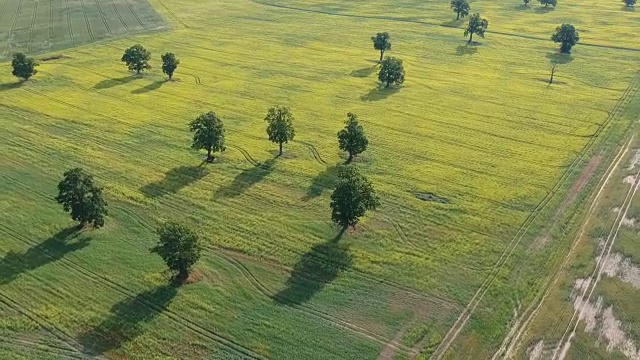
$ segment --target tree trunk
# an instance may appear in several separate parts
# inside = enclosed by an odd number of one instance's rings
[[[459,20],[460,16],[460,12],[458,10],[457,15],[456,21],[457,20]]]
[[[207,162],[211,163],[212,161],[213,163],[213,157],[211,151],[211,150],[209,147],[207,154]]]
[[[381,50],[380,53],[380,58],[379,62],[382,62],[384,53],[384,50]]]
[[[141,70],[139,69],[135,70],[137,71],[137,75],[140,75]]]
[[[281,141],[279,144],[279,155],[280,157],[283,153],[283,144]]]
[[[555,70],[555,66],[553,66],[551,72],[551,76],[549,82],[549,84],[552,84],[554,77]]]
[[[353,159],[353,155],[350,151],[349,153],[349,156],[347,160],[347,163],[350,163]]]
[[[472,42],[473,32],[470,32],[470,37],[468,41],[468,43],[471,43]]]
[[[169,80],[172,80],[172,73],[170,73],[169,76]]]

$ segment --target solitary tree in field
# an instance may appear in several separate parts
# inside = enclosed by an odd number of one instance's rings
[[[405,78],[405,72],[403,67],[403,63],[401,59],[392,57],[387,57],[382,61],[380,69],[378,73],[378,77],[379,81],[386,85],[384,87],[388,87],[392,84],[400,85],[404,82]]]
[[[94,184],[92,176],[79,167],[65,172],[64,177],[58,184],[59,193],[54,200],[63,205],[64,211],[69,212],[73,220],[79,221],[82,228],[88,223],[92,223],[94,228],[98,228],[104,226],[104,217],[108,214],[107,209],[107,203],[102,196],[102,189],[98,187]]]
[[[369,180],[358,172],[354,165],[341,167],[339,171],[337,184],[335,189],[331,196],[331,201],[330,206],[332,210],[332,220],[336,223],[344,228],[350,226],[355,227],[360,217],[364,216],[367,210],[375,210],[379,204],[379,200]]]
[[[163,63],[162,68],[163,73],[164,73],[169,76],[169,80],[171,80],[174,72],[177,68],[180,63],[180,60],[176,58],[174,54],[172,53],[166,53],[161,56],[161,58]]]
[[[457,19],[458,21],[461,17],[463,18],[467,16],[469,14],[470,6],[466,0],[452,0],[450,4],[450,5],[452,9],[457,15],[456,21]]]
[[[182,280],[187,278],[192,268],[199,259],[201,255],[202,248],[200,244],[198,235],[192,229],[185,225],[175,222],[169,222],[164,224],[157,230],[159,235],[159,243],[153,248],[150,251],[159,255],[164,261],[169,269],[176,273],[176,278]]]
[[[279,144],[279,155],[282,155],[283,151],[283,143],[287,143],[293,139],[295,135],[295,131],[293,125],[293,117],[288,107],[280,106],[274,106],[268,110],[268,113],[264,120],[268,123],[267,132],[269,140]]]
[[[362,125],[360,125],[356,114],[348,113],[347,116],[346,127],[337,133],[340,149],[348,152],[349,156],[347,163],[352,161],[353,157],[365,151],[368,145],[368,140],[365,135]]]
[[[35,67],[39,65],[33,58],[28,57],[23,53],[15,53],[11,64],[13,69],[11,74],[17,77],[26,81],[33,75],[37,74]]]
[[[578,43],[579,39],[579,35],[577,31],[573,25],[569,24],[563,24],[557,27],[555,32],[551,38],[555,43],[561,43],[560,52],[563,53],[570,53],[573,46]]]
[[[380,63],[383,59],[384,54],[386,50],[391,50],[391,47],[390,36],[388,32],[384,32],[380,33],[377,33],[376,36],[372,36],[371,39],[373,43],[374,49],[380,51],[380,57],[379,61]]]
[[[531,0],[523,0],[525,6],[529,5],[528,4]]]
[[[221,119],[213,112],[209,112],[200,115],[195,119],[190,122],[190,130],[193,134],[192,148],[196,150],[204,149],[207,150],[207,162],[213,162],[214,157],[213,157],[212,153],[226,151],[225,142],[225,130]]]
[[[538,0],[538,2],[539,2],[546,7],[549,7],[547,6],[552,5],[554,8],[557,4],[557,0]]]
[[[626,7],[631,7],[635,5],[636,4],[636,0],[623,0],[623,3],[624,1]]]
[[[468,44],[471,43],[473,35],[476,34],[484,39],[484,34],[489,24],[488,20],[481,18],[479,13],[475,13],[469,18],[469,22],[467,27],[464,32],[464,37],[469,36]]]
[[[139,75],[143,70],[148,69],[152,69],[148,62],[151,58],[151,54],[140,44],[137,44],[127,49],[126,49],[120,61],[125,62],[125,63],[130,71],[135,71]]]

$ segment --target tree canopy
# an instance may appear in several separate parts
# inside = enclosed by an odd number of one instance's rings
[[[555,43],[561,43],[561,47],[560,49],[561,53],[570,53],[573,46],[578,43],[579,39],[579,35],[577,31],[573,25],[569,24],[563,24],[557,27],[555,32],[551,38]]]
[[[354,227],[362,216],[369,210],[375,210],[379,204],[379,200],[374,190],[372,185],[367,178],[360,174],[354,165],[341,167],[338,174],[338,179],[336,187],[331,196],[331,201],[330,206],[332,210],[332,220],[337,224],[345,228],[349,226]]]
[[[624,1],[626,7],[631,7],[635,5],[636,4],[636,0],[623,0],[623,3]]]
[[[547,6],[552,5],[554,8],[557,4],[557,0],[538,0],[540,3],[546,7],[549,7]]]
[[[225,131],[222,120],[213,112],[206,112],[190,122],[190,130],[193,134],[192,145],[191,147],[196,150],[204,149],[207,150],[207,162],[212,162],[214,158],[212,153],[217,152],[222,152],[226,150],[225,143]]]
[[[137,74],[140,74],[143,70],[148,69],[152,69],[148,62],[151,58],[151,54],[140,44],[137,44],[127,49],[126,49],[120,61],[125,62],[125,63],[130,71],[136,71]]]
[[[529,4],[528,3],[532,0],[523,0],[525,6]]]
[[[162,68],[162,72],[169,76],[169,80],[171,80],[174,72],[177,68],[180,63],[180,60],[176,58],[175,54],[171,53],[166,53],[162,55],[161,54],[162,63],[163,61]]]
[[[469,36],[468,44],[472,42],[473,35],[476,34],[484,39],[484,34],[489,24],[488,20],[481,18],[479,13],[475,13],[469,18],[469,22],[467,27],[464,32],[464,37]]]
[[[452,0],[450,4],[450,5],[452,9],[457,15],[456,20],[458,20],[465,17],[469,14],[470,9],[470,5],[468,4],[467,0]]]
[[[35,69],[39,64],[32,58],[27,56],[23,53],[14,53],[12,61],[12,75],[13,75],[21,79],[27,80],[33,75],[37,74],[37,70]]]
[[[277,105],[269,109],[265,120],[268,124],[266,131],[268,135],[269,140],[279,144],[279,155],[282,155],[283,151],[283,143],[287,143],[293,139],[295,135],[295,131],[293,125],[293,121],[294,119],[288,107],[286,107]]]
[[[384,87],[388,87],[392,84],[398,85],[402,85],[405,79],[405,72],[403,66],[403,62],[401,59],[392,57],[386,57],[382,62],[378,73],[378,77],[379,81],[386,85]]]
[[[149,251],[159,255],[164,261],[170,270],[176,272],[178,279],[186,279],[192,268],[199,259],[201,255],[202,248],[197,234],[190,228],[183,224],[175,222],[167,222],[160,227],[157,231],[159,235],[159,243]]]
[[[371,37],[373,43],[374,49],[380,51],[380,57],[379,62],[383,61],[383,57],[386,50],[391,50],[390,36],[388,32],[382,32],[375,35]]]
[[[365,151],[368,145],[368,140],[365,135],[363,127],[359,124],[357,115],[352,113],[347,113],[347,119],[345,128],[339,131],[337,135],[339,143],[339,148],[344,151],[347,151],[349,155],[347,162],[350,162],[354,156],[359,154]]]
[[[64,211],[69,212],[73,220],[80,222],[80,226],[84,226],[88,223],[92,223],[95,229],[104,226],[104,217],[108,214],[107,209],[107,203],[102,196],[102,189],[94,184],[92,175],[86,172],[81,168],[75,168],[65,172],[63,179],[59,182],[58,187],[59,193],[55,199],[58,203],[62,204]]]

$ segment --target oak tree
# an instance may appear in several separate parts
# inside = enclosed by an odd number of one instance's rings
[[[33,58],[28,57],[23,53],[14,53],[12,61],[12,75],[17,77],[26,81],[33,75],[37,74],[35,67],[39,65]]]
[[[86,172],[81,168],[75,168],[65,172],[62,179],[57,186],[59,193],[54,199],[63,206],[64,211],[69,212],[73,220],[79,221],[82,228],[88,223],[92,223],[94,228],[98,228],[104,226],[104,217],[108,214],[107,209],[107,203],[102,196],[102,189],[94,184],[92,175]]]
[[[380,57],[379,61],[380,63],[383,59],[384,54],[386,50],[391,50],[391,47],[390,36],[388,32],[384,32],[380,33],[377,33],[376,36],[372,36],[371,39],[373,43],[374,49],[380,51]]]
[[[145,49],[142,45],[138,44],[126,49],[120,61],[125,62],[125,63],[130,71],[135,71],[139,75],[143,70],[152,68],[151,67],[148,62],[150,60],[151,56],[150,52]]]
[[[401,59],[392,57],[386,57],[382,62],[378,73],[378,77],[379,81],[386,85],[384,86],[388,88],[391,84],[400,85],[404,82],[405,78],[405,72],[403,66],[403,62]]]
[[[551,38],[555,43],[561,43],[560,52],[566,54],[570,53],[573,46],[578,43],[579,39],[579,35],[577,31],[573,25],[569,24],[563,24],[557,27],[555,32]]]
[[[171,80],[174,72],[177,68],[180,63],[180,60],[176,58],[174,54],[172,53],[166,53],[162,55],[161,54],[162,63],[163,61],[162,68],[162,72],[169,76],[169,80]]]
[[[347,119],[345,128],[339,131],[337,135],[338,136],[339,148],[344,151],[348,152],[349,156],[347,163],[352,161],[353,157],[365,151],[368,145],[368,140],[364,132],[362,125],[359,124],[357,115],[352,113],[347,113]]]
[[[361,217],[369,210],[375,210],[379,204],[379,200],[371,183],[366,177],[360,174],[355,166],[351,165],[341,167],[338,174],[338,179],[336,187],[331,196],[330,206],[332,210],[331,218],[337,224],[345,228],[349,226],[355,227]]]
[[[476,34],[484,39],[484,34],[489,24],[488,20],[481,18],[479,13],[475,13],[469,18],[469,22],[467,27],[464,32],[464,37],[469,36],[468,44],[472,42],[473,35]]]
[[[547,6],[552,5],[554,8],[557,4],[557,0],[538,0],[538,2],[546,7],[549,7]]]
[[[202,149],[207,150],[207,162],[213,162],[214,158],[212,153],[217,152],[222,152],[226,150],[225,143],[225,131],[222,120],[213,112],[208,112],[202,114],[190,122],[190,130],[193,134],[192,143],[192,148],[196,150]]]
[[[467,0],[452,0],[450,4],[450,5],[452,9],[457,15],[456,21],[457,20],[458,20],[465,17],[469,14],[470,9],[470,5],[468,4]]]
[[[191,270],[200,257],[202,249],[198,235],[189,227],[183,224],[176,222],[167,222],[158,228],[159,239],[158,244],[149,251],[159,255],[164,261],[169,269],[176,273],[176,278],[183,280],[187,278]]]
[[[274,106],[268,110],[268,113],[264,120],[268,123],[266,131],[269,139],[271,141],[279,144],[279,155],[282,155],[283,151],[283,143],[287,143],[293,139],[295,135],[295,131],[293,125],[293,121],[294,119],[288,107],[280,106]]]

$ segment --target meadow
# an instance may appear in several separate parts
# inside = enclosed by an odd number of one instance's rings
[[[468,46],[447,4],[435,1],[365,2],[209,0],[153,0],[134,2],[136,11],[152,6],[148,30],[166,23],[164,31],[107,36],[102,40],[72,48],[66,36],[40,56],[39,74],[23,84],[11,77],[9,63],[0,63],[0,244],[0,357],[80,358],[87,355],[136,358],[303,358],[346,359],[492,356],[506,334],[515,311],[533,300],[570,242],[569,235],[586,197],[576,185],[596,152],[610,153],[638,116],[637,76],[638,40],[628,36],[637,20],[617,2],[588,4],[567,0],[551,11],[506,0],[471,2],[472,11],[479,11],[491,21],[485,39]],[[371,147],[354,161],[377,188],[382,204],[354,230],[341,234],[330,222],[329,197],[338,167],[347,157],[338,151],[336,137],[349,111],[359,115]],[[195,226],[206,241],[206,254],[196,268],[200,280],[177,289],[168,285],[161,260],[148,252],[157,239],[154,228],[166,219],[179,219]],[[103,229],[72,234],[70,220],[53,200],[63,171],[81,165],[105,188],[110,214]],[[188,122],[205,111],[216,111],[227,128],[227,149],[215,164],[202,164],[203,156],[189,149]],[[378,31],[391,32],[393,47],[389,54],[403,59],[408,78],[401,88],[380,89],[375,77],[377,55],[369,38]],[[297,136],[277,159],[277,146],[267,141],[264,118],[268,108],[276,103],[292,107]],[[569,60],[559,66],[553,86],[547,81],[559,47],[548,39],[556,26],[571,21],[583,35]],[[119,60],[125,48],[140,42],[152,52],[154,69],[137,78]],[[160,71],[160,53],[173,51],[182,61],[170,83]],[[549,221],[564,228],[552,241],[539,240]],[[21,40],[19,46],[9,41],[5,55],[17,50],[46,51]],[[31,8],[15,0],[7,0],[7,8]],[[68,18],[83,24],[87,9]],[[442,201],[420,200],[427,193]],[[605,160],[592,171],[603,171]]]

